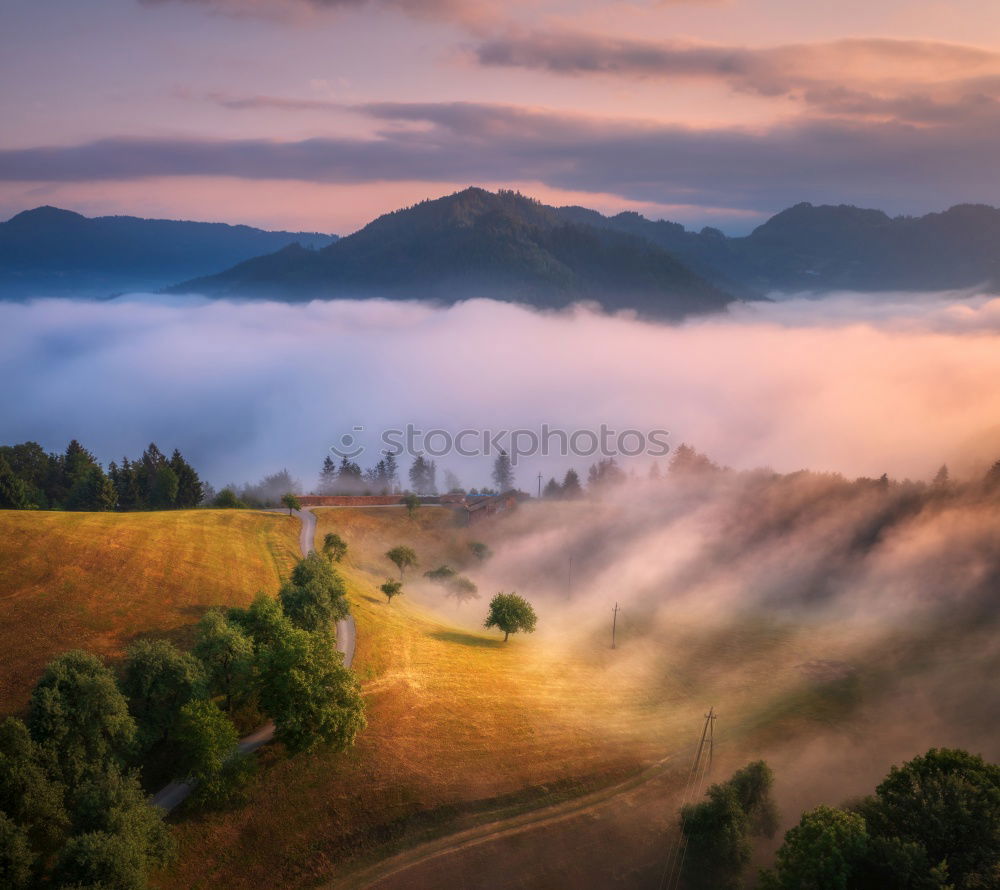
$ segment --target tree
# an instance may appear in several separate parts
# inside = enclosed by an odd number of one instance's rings
[[[122,762],[133,744],[136,729],[125,698],[120,691],[110,670],[94,656],[81,651],[72,651],[59,656],[49,663],[33,692],[29,706],[28,726],[32,737],[40,746],[51,766],[52,772],[70,789],[75,788],[89,772]]]
[[[245,694],[252,669],[254,650],[253,644],[240,626],[218,610],[211,610],[204,615],[198,625],[194,654],[204,665],[210,694],[224,696],[226,710],[231,710],[234,701]]]
[[[384,459],[385,463],[385,479],[390,493],[398,490],[399,484],[399,477],[398,464],[395,455],[391,452],[386,451]]]
[[[400,545],[391,549],[385,554],[388,559],[396,565],[400,573],[400,580],[404,578],[405,569],[411,567],[416,566],[418,562],[416,554],[414,550],[407,546]]]
[[[336,489],[337,493],[346,494],[359,494],[363,489],[362,471],[360,465],[352,461],[345,455],[341,460],[338,470]]]
[[[104,512],[115,508],[117,496],[117,491],[113,483],[104,473],[99,466],[94,465],[80,471],[65,501],[66,508],[72,510],[82,510]]]
[[[277,738],[293,752],[304,750],[320,742],[328,743],[337,750],[342,750],[352,744],[357,733],[365,726],[364,707],[359,684],[351,671],[344,667],[341,654],[335,650],[329,635],[312,633],[296,628],[291,628],[261,652],[261,673],[260,696],[263,708],[275,722]]]
[[[280,601],[260,592],[246,609],[234,608],[229,610],[226,617],[231,623],[242,631],[250,640],[255,654],[272,644],[293,625],[285,615]]]
[[[621,484],[625,481],[626,476],[613,457],[599,459],[597,463],[592,465],[588,472],[588,490],[597,490],[611,486]]]
[[[446,469],[444,474],[445,478],[445,488],[448,493],[460,494],[465,492],[460,480],[454,472]]]
[[[381,592],[386,595],[388,604],[391,603],[392,598],[402,593],[402,581],[393,579],[387,579],[380,587]]]
[[[698,452],[693,448],[685,444],[681,444],[675,451],[668,466],[668,473],[672,475],[696,475],[718,471],[719,467],[705,455]]]
[[[29,887],[34,868],[36,856],[31,847],[26,830],[0,811],[0,886],[13,890],[21,890]]]
[[[149,497],[149,505],[155,508],[164,509],[176,506],[180,481],[177,474],[168,464],[163,464],[156,469]]]
[[[436,583],[444,584],[456,577],[457,573],[455,569],[450,566],[443,564],[435,569],[425,572],[424,577]]]
[[[414,460],[409,471],[409,478],[412,486],[418,495],[433,495],[437,493],[436,478],[436,464],[432,461],[427,461],[422,455],[418,455]]]
[[[447,596],[456,600],[457,603],[461,604],[470,600],[479,598],[478,588],[469,578],[462,576],[457,576],[449,581],[447,585]]]
[[[570,468],[566,473],[561,487],[563,499],[577,499],[583,496],[583,492],[578,473],[574,469]]]
[[[510,458],[505,450],[501,450],[495,461],[491,476],[498,493],[502,494],[510,490],[514,487],[514,477],[512,463]]]
[[[348,546],[340,536],[332,531],[325,534],[322,547],[322,552],[330,562],[340,562],[346,554],[348,550]]]
[[[176,476],[178,481],[174,505],[179,508],[193,508],[198,506],[203,500],[205,493],[204,487],[197,473],[191,465],[184,459],[179,450],[175,449],[170,460],[170,467]]]
[[[74,799],[74,836],[67,842],[57,861],[53,877],[56,885],[113,888],[117,890],[144,890],[148,872],[153,868],[167,863],[173,855],[174,847],[170,831],[164,823],[162,811],[150,803],[135,774],[123,774],[115,768],[92,775],[80,788]]]
[[[883,782],[876,788],[875,795],[859,806],[872,835],[918,845],[924,850],[931,866],[947,860],[948,877],[957,890],[970,890],[991,885],[1000,875],[1000,767],[961,749],[933,749],[899,767],[893,767]]]
[[[761,890],[847,890],[853,886],[858,864],[867,855],[870,842],[864,818],[857,814],[821,806],[804,814],[798,824],[786,833],[784,842],[777,853],[775,869],[761,874]]]
[[[558,499],[562,494],[562,488],[555,478],[550,478],[546,484],[543,491],[543,497],[547,499]]]
[[[409,492],[403,497],[402,502],[406,509],[408,517],[412,519],[416,511],[421,505],[421,501],[418,495],[411,492]]]
[[[27,488],[22,480],[17,476],[4,456],[0,453],[0,509],[26,509],[29,505]]]
[[[246,508],[247,504],[240,500],[232,486],[226,486],[218,493],[213,502],[213,506],[217,508],[230,509],[239,509]]]
[[[741,886],[743,874],[750,860],[752,851],[750,837],[760,835],[772,837],[777,827],[777,816],[770,792],[773,782],[773,773],[763,761],[757,761],[736,772],[728,782],[712,785],[707,792],[705,801],[683,807],[681,811],[681,829],[686,839],[686,850],[683,872],[686,886],[708,890],[735,890]]]
[[[221,803],[229,797],[233,791],[248,775],[249,761],[237,751],[238,733],[231,720],[213,701],[193,700],[183,706],[179,715],[177,734],[179,753],[178,765],[180,773],[196,783],[195,798],[200,803]]]
[[[294,511],[301,511],[302,507],[301,502],[297,496],[291,492],[287,492],[281,497],[282,504],[289,510],[289,516],[291,516]]]
[[[205,668],[192,654],[182,652],[169,642],[161,641],[140,641],[132,645],[128,651],[123,675],[122,690],[129,702],[130,712],[137,725],[137,740],[141,750],[147,752],[155,746],[168,740],[175,726],[181,709],[188,702],[203,695],[206,684]]]
[[[330,495],[334,494],[336,490],[337,474],[337,467],[330,455],[326,455],[323,461],[322,467],[319,478],[318,489],[318,493],[322,495]]]
[[[309,631],[328,630],[331,622],[346,618],[349,613],[343,582],[328,561],[313,552],[296,564],[289,581],[282,586],[278,596],[284,613],[294,625]]]
[[[523,598],[513,592],[509,594],[501,592],[495,595],[490,602],[488,615],[484,622],[484,628],[497,628],[505,633],[504,642],[508,640],[510,634],[520,632],[533,633],[536,627],[537,617],[531,605]]]
[[[480,562],[484,562],[493,556],[493,554],[490,548],[484,543],[480,541],[470,541],[468,544],[469,549],[474,557]]]
[[[40,747],[31,737],[26,725],[17,718],[9,717],[0,724],[0,813],[5,814],[24,830],[32,848],[46,854],[54,849],[63,836],[68,826],[68,818],[64,805],[64,787],[49,777],[46,767],[46,759]]]

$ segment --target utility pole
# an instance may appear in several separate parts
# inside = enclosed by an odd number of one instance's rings
[[[542,481],[543,475],[540,471],[537,476],[538,482],[538,498],[541,499],[542,493]]]
[[[619,610],[619,606],[616,601],[613,611],[612,643],[610,648],[615,649],[616,647],[616,627],[617,615]]]

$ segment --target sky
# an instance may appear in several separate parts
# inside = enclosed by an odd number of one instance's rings
[[[859,204],[898,214],[923,214],[963,202],[1000,203],[1000,6],[976,0],[816,0],[625,0],[613,3],[585,0],[99,0],[5,0],[0,43],[0,219],[45,203],[96,215],[117,213],[246,223],[271,228],[349,233],[382,212],[472,185],[517,188],[547,202],[584,204],[610,213],[625,209],[740,234],[797,201]]]

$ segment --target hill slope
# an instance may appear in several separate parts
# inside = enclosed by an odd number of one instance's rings
[[[91,218],[53,207],[41,207],[18,214],[0,225],[0,299],[19,299],[37,296],[59,295],[104,297],[121,290],[156,290],[181,278],[205,274],[258,255],[271,252],[296,242],[309,247],[325,247],[335,236],[311,233],[271,232],[250,227],[211,223],[147,219],[125,216]]]
[[[276,591],[298,554],[299,521],[275,512],[191,510],[138,513],[72,513],[37,511],[0,511],[0,652],[0,715],[23,708],[47,661],[68,649],[81,648],[104,656],[120,654],[136,636],[168,637],[187,647],[196,621],[212,605],[246,605],[258,590]]]
[[[316,252],[294,247],[248,261],[218,275],[190,281],[169,289],[174,293],[195,292],[215,296],[266,297],[290,300],[345,297],[382,297],[392,299],[431,299],[448,303],[474,296],[519,301],[543,308],[556,308],[584,300],[597,301],[608,310],[635,309],[649,316],[673,318],[723,309],[733,298],[695,273],[662,248],[634,234],[569,221],[552,208],[514,193],[471,189],[381,216],[358,232]]]

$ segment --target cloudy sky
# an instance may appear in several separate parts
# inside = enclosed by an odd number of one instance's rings
[[[898,213],[923,213],[967,201],[1000,203],[1000,6],[978,0],[625,0],[611,3],[586,0],[166,0],[5,0],[0,45],[0,218],[46,202],[92,214],[121,213],[233,221],[273,227],[349,232],[380,212],[469,185],[513,186],[548,201],[624,209],[740,233],[795,201],[858,203]]]

